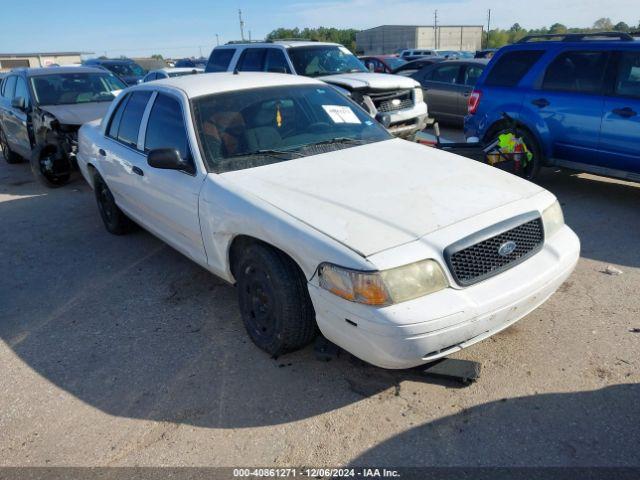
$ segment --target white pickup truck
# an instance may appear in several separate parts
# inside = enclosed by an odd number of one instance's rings
[[[511,325],[544,302],[571,273],[579,257],[579,240],[564,222],[561,208],[553,195],[543,188],[501,171],[467,159],[392,137],[358,105],[322,82],[301,76],[261,73],[213,73],[152,82],[124,89],[102,121],[84,125],[79,132],[78,166],[96,194],[97,203],[108,232],[125,234],[133,220],[214,274],[237,285],[241,314],[250,338],[265,351],[275,355],[299,348],[310,342],[319,330],[331,341],[367,362],[386,368],[405,368],[429,362],[479,341]]]

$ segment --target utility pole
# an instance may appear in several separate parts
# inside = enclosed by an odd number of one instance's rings
[[[218,46],[220,45],[219,40],[219,34],[217,33],[215,34],[216,38],[216,45]]]
[[[438,37],[437,33],[438,29],[438,13],[437,8],[434,12],[434,49],[438,49]]]
[[[248,32],[248,36],[250,43],[252,39],[251,31],[249,28]]]
[[[241,9],[238,10],[239,18],[239,23],[240,27],[241,39],[243,41],[245,40],[244,33],[244,22],[242,18],[242,13]]]
[[[487,36],[485,48],[489,48],[489,38],[491,22],[491,9],[488,9],[487,29]]]

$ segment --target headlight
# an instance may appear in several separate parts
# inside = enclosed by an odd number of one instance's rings
[[[385,306],[406,301],[438,291],[448,287],[448,282],[439,264],[433,260],[425,260],[408,265],[378,272],[366,272],[348,269],[326,263],[319,265],[319,281],[321,287],[349,301],[378,306]]]
[[[562,210],[560,205],[557,199],[552,205],[544,210],[542,214],[542,217],[545,235],[546,238],[549,238],[555,234],[564,224],[564,218]]]
[[[417,104],[424,101],[423,92],[423,91],[421,87],[416,87],[414,90],[414,95],[415,103]]]

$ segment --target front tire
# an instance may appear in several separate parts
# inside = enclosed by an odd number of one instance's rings
[[[99,210],[106,230],[115,235],[122,235],[130,232],[133,226],[133,222],[123,213],[117,205],[111,192],[103,178],[97,173],[94,178],[94,191]]]
[[[56,146],[46,146],[40,152],[36,158],[32,158],[30,162],[32,173],[40,183],[47,187],[52,188],[60,187],[68,183],[71,177],[70,170],[70,165],[64,165],[69,160],[58,157]],[[64,168],[60,168],[63,163]]]
[[[261,349],[274,356],[299,349],[310,343],[317,334],[315,315],[306,284],[306,280],[297,265],[286,255],[268,246],[260,244],[251,244],[242,252],[234,270],[236,277],[240,310],[245,327],[252,341]]]
[[[19,155],[12,151],[9,145],[4,131],[0,127],[0,150],[5,160],[9,164],[14,164],[19,163],[23,160]]]

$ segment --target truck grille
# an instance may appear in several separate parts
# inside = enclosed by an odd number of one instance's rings
[[[445,259],[457,283],[462,286],[466,286],[474,284],[515,266],[535,254],[542,248],[544,241],[544,233],[542,221],[537,212],[517,217],[475,234],[452,245],[445,249]],[[510,228],[515,222],[517,226]]]
[[[412,90],[404,90],[400,91],[377,93],[370,93],[368,94],[379,112],[390,112],[412,107],[413,105],[413,99]]]

